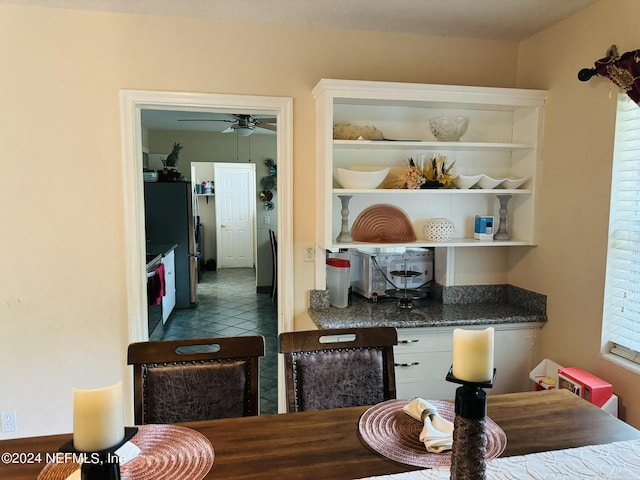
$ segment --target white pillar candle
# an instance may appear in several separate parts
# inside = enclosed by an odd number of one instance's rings
[[[453,334],[453,375],[458,379],[470,382],[486,382],[492,379],[493,375],[494,355],[494,328],[490,327],[484,330],[474,330],[454,329]]]
[[[93,452],[113,447],[122,441],[124,437],[124,412],[122,382],[118,382],[114,385],[102,388],[85,390],[73,388],[73,443],[76,450],[87,452]]]

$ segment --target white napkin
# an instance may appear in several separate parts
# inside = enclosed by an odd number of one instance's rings
[[[112,454],[120,457],[120,464],[121,466],[139,456],[141,452],[140,448],[131,442],[129,441],[125,443]],[[77,469],[68,476],[65,480],[81,480],[81,470]]]
[[[140,455],[141,451],[139,447],[130,441],[128,441],[115,451],[115,455],[118,455],[120,458],[120,465],[123,465]]]
[[[453,423],[441,417],[437,412],[437,408],[432,404],[421,398],[416,398],[403,407],[403,411],[417,420],[424,422],[424,426],[420,434],[419,438],[425,445],[427,451],[433,453],[439,453],[452,448],[453,438]]]

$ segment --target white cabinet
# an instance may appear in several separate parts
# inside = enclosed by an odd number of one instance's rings
[[[536,90],[395,83],[323,79],[315,87],[317,134],[316,242],[321,248],[330,249],[359,247],[362,243],[340,243],[335,240],[341,229],[341,202],[337,195],[353,195],[349,202],[349,228],[363,209],[375,204],[392,204],[404,210],[413,226],[418,240],[411,246],[449,246],[453,247],[486,246],[535,245],[535,209],[541,160],[541,138],[545,92]],[[494,178],[528,179],[520,188],[415,190],[384,188],[365,190],[349,190],[341,188],[334,178],[337,167],[391,167],[392,175],[408,165],[409,156],[418,162],[422,155],[444,155],[455,164],[455,171],[467,175],[484,174]],[[496,194],[512,194],[508,206],[509,241],[473,240],[474,215],[493,215],[498,223],[500,205]],[[468,130],[459,142],[438,142],[430,132],[429,119],[441,115],[463,115],[470,118]],[[388,140],[333,140],[333,126],[336,122],[365,126],[375,126]],[[430,242],[424,239],[423,229],[424,221],[434,217],[446,217],[454,222],[455,230],[454,238],[447,242]],[[388,247],[394,244],[366,244],[372,247]]]
[[[419,397],[427,399],[445,399],[454,398],[456,385],[444,380],[452,362],[452,328],[404,328],[398,330],[398,344],[394,349],[397,398],[408,398]]]
[[[176,294],[175,271],[175,250],[173,249],[162,258],[162,263],[165,269],[165,294],[162,298],[162,317],[163,325],[167,321],[176,304]]]
[[[398,344],[394,349],[397,397],[402,398],[449,399],[454,398],[457,385],[446,381],[445,378],[452,364],[453,328],[448,327],[406,328],[398,329]],[[534,349],[540,324],[514,324],[492,325],[495,329],[495,339],[494,365],[496,372],[493,388],[486,390],[489,395],[530,390],[529,373],[533,367]],[[483,329],[487,326],[463,327]]]

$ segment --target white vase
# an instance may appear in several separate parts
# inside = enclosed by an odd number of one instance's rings
[[[423,229],[424,229],[425,240],[442,242],[447,241],[453,238],[454,230],[454,223],[450,220],[446,218],[431,218],[425,222]]]

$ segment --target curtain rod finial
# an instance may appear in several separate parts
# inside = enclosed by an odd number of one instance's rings
[[[583,82],[590,80],[593,76],[597,75],[597,72],[595,68],[582,68],[578,73],[578,79]]]

